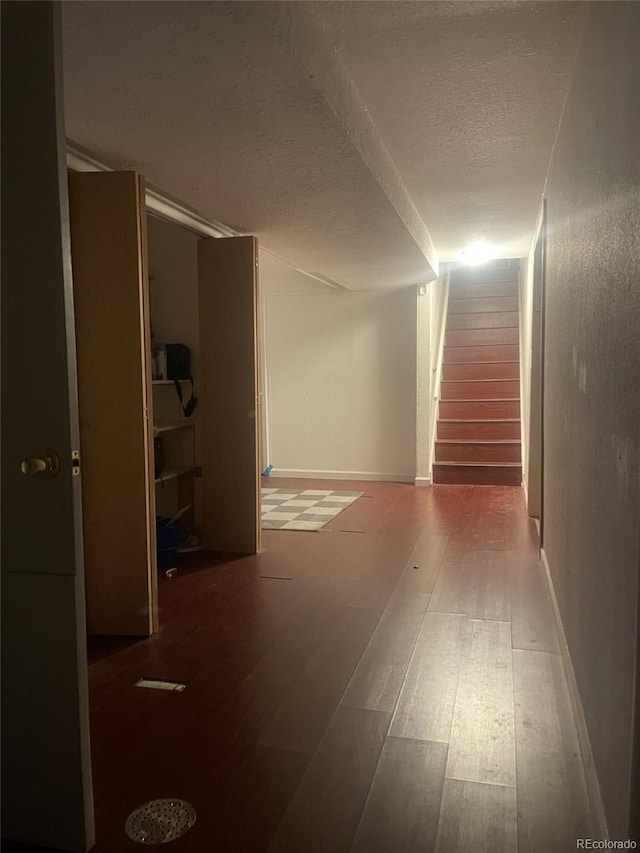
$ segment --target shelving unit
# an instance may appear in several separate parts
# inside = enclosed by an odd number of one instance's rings
[[[90,634],[147,636],[159,628],[156,550],[156,513],[173,516],[180,508],[195,502],[198,531],[205,549],[253,555],[260,549],[259,404],[257,353],[257,240],[249,236],[224,238],[200,237],[182,242],[178,252],[163,242],[164,233],[156,232],[155,257],[148,250],[148,227],[144,179],[134,172],[73,172],[69,175],[71,234],[78,373],[82,477],[84,562],[88,630]],[[151,296],[157,297],[158,340],[181,342],[190,347],[200,401],[192,419],[185,419],[172,380],[152,380]],[[165,465],[161,478],[154,475],[153,424],[163,438]],[[105,388],[118,388],[117,404]],[[150,261],[157,266],[159,275],[149,275]],[[185,531],[193,530],[193,519],[185,519]]]
[[[195,424],[192,419],[169,420],[168,418],[180,417],[181,413],[177,398],[167,387],[174,386],[174,380],[153,380],[154,411],[156,414],[153,433],[163,437],[163,449],[166,463],[160,475],[155,478],[157,511],[159,515],[171,517],[183,507],[190,505],[190,509],[185,513],[180,522],[181,531],[183,539],[193,533],[195,520],[194,516],[195,494],[194,477],[196,469]],[[167,494],[161,494],[166,484],[176,480],[175,485]],[[168,420],[159,420],[160,414]],[[186,437],[180,440],[180,434]]]
[[[181,477],[181,476],[195,473],[195,467],[174,466],[165,468],[161,476],[155,478],[155,483],[159,484]]]
[[[182,429],[194,429],[194,423],[189,421],[171,423],[156,422],[154,426],[158,433],[164,433]]]

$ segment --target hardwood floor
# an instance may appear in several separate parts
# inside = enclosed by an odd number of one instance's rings
[[[174,577],[160,581],[161,630],[148,640],[89,639],[91,727],[98,853],[118,853],[141,849],[123,833],[128,813],[149,800],[166,797],[187,799],[198,812],[195,826],[170,846],[173,851],[239,853],[416,853],[421,850],[442,853],[562,853],[575,848],[575,837],[593,837],[577,739],[533,523],[527,518],[520,488],[484,486],[438,486],[423,488],[391,483],[338,483],[279,479],[271,484],[324,488],[360,488],[366,494],[319,532],[266,531],[260,556],[189,554]],[[143,676],[187,682],[183,693],[152,690],[133,686]]]

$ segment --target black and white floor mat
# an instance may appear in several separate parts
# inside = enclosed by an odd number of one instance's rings
[[[281,529],[315,531],[320,529],[363,494],[363,492],[309,489],[305,490],[298,490],[290,488],[263,488],[261,494],[262,529]]]

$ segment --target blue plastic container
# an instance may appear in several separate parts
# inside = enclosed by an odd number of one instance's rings
[[[157,566],[159,571],[165,571],[176,567],[176,550],[178,546],[180,538],[180,528],[177,521],[172,523],[171,519],[166,517],[156,516],[156,523],[157,549]]]

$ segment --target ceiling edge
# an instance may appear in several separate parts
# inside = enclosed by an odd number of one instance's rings
[[[395,210],[410,235],[431,267],[435,279],[438,275],[438,255],[429,232],[414,203],[349,73],[336,48],[329,44],[321,20],[312,8],[313,4],[282,2],[268,4],[269,13],[293,57],[306,69],[310,77],[345,130],[352,144]]]

